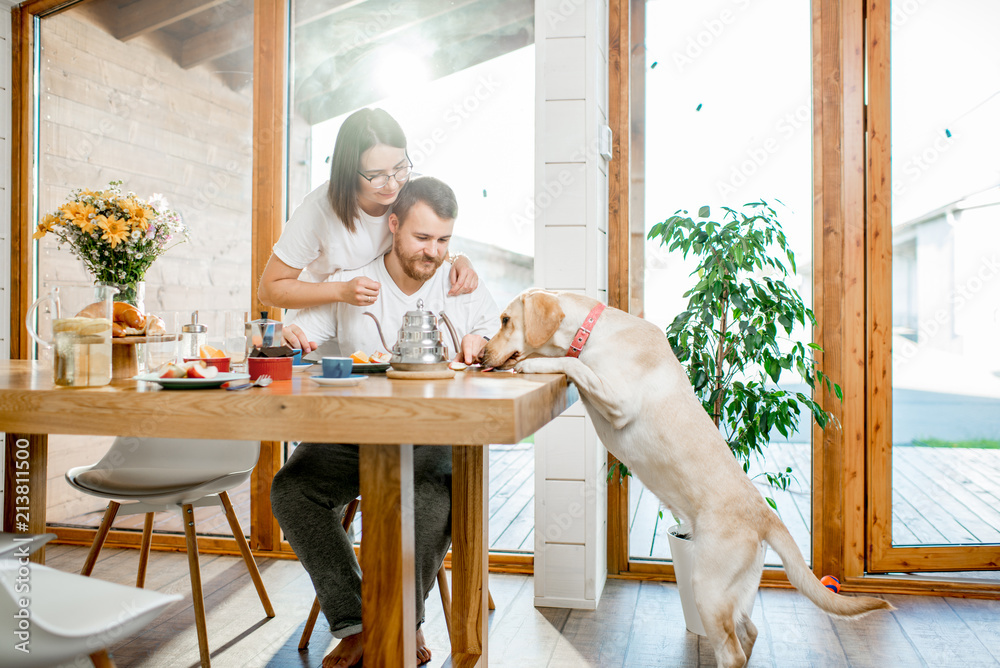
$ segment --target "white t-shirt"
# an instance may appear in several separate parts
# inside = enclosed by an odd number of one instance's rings
[[[359,209],[355,233],[350,233],[333,210],[327,196],[328,180],[307,195],[288,220],[279,239],[273,248],[273,253],[289,267],[305,269],[299,279],[309,282],[322,282],[339,269],[353,269],[361,267],[375,258],[379,258],[391,248],[391,233],[388,226],[388,213],[381,216],[371,216]]]
[[[358,270],[338,270],[329,280],[348,281],[363,275],[379,282],[381,286],[377,300],[371,305],[362,307],[340,302],[298,310],[290,322],[301,327],[309,340],[321,345],[328,341],[334,341],[342,357],[359,350],[368,354],[384,350],[375,323],[363,312],[370,311],[378,318],[390,352],[397,340],[405,312],[417,309],[417,300],[423,300],[423,309],[433,311],[438,317],[443,310],[455,327],[460,343],[464,335],[473,334],[489,337],[499,331],[499,309],[488,290],[481,283],[473,293],[448,297],[450,264],[445,263],[412,295],[407,295],[398,288],[385,267],[383,255]],[[450,359],[457,354],[445,324],[441,321],[442,338],[448,348]]]

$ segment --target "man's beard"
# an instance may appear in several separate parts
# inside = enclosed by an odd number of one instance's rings
[[[445,257],[439,257],[435,258],[425,256],[422,252],[409,256],[403,256],[402,251],[394,241],[394,247],[393,251],[397,257],[404,272],[410,279],[421,281],[425,281],[431,278],[437,270],[443,264]],[[424,262],[433,262],[433,267],[428,269]]]

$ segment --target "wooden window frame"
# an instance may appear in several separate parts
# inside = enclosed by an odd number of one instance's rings
[[[875,374],[887,368],[889,347],[876,345],[869,350],[869,329],[878,317],[891,317],[889,295],[874,291],[891,265],[891,238],[883,233],[889,208],[873,196],[889,194],[872,186],[873,178],[886,179],[889,162],[888,117],[866,119],[865,78],[867,66],[870,86],[883,86],[888,73],[889,2],[882,0],[812,0],[813,71],[814,275],[815,340],[825,351],[817,358],[822,371],[837,379],[845,392],[842,403],[822,391],[817,399],[833,413],[841,429],[813,429],[813,572],[839,576],[844,591],[926,594],[992,598],[1000,597],[1000,585],[932,580],[915,575],[891,576],[866,574],[866,555],[870,545],[866,522],[871,509],[866,494],[871,478],[886,475],[875,467],[876,432],[887,423],[887,399],[875,395]],[[609,166],[609,305],[629,310],[629,204],[631,123],[629,118],[630,72],[637,76],[645,69],[630,67],[630,47],[642,43],[641,37],[629,39],[630,11],[641,12],[645,0],[610,0],[609,122],[614,134],[614,157]],[[610,577],[674,580],[670,564],[628,560],[628,482],[619,483],[616,476],[608,486],[608,565]],[[782,569],[765,569],[763,584],[790,587]],[[886,333],[886,326],[871,329],[873,339]],[[874,138],[865,131],[884,131]]]

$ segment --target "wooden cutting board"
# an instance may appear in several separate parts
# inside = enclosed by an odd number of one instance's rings
[[[393,379],[417,379],[421,380],[434,379],[449,379],[454,377],[455,371],[451,369],[443,369],[428,371],[403,371],[390,368],[386,372],[387,377]]]

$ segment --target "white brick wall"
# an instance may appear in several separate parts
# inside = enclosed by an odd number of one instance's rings
[[[608,182],[606,161],[597,152],[601,128],[607,124],[608,92],[607,32],[608,8],[606,0],[536,0],[535,32],[537,99],[536,108],[536,236],[535,283],[545,288],[570,290],[607,301],[607,234]],[[581,404],[577,404],[536,434],[535,503],[535,605],[595,609],[606,581],[606,539],[607,531],[606,452]]]

